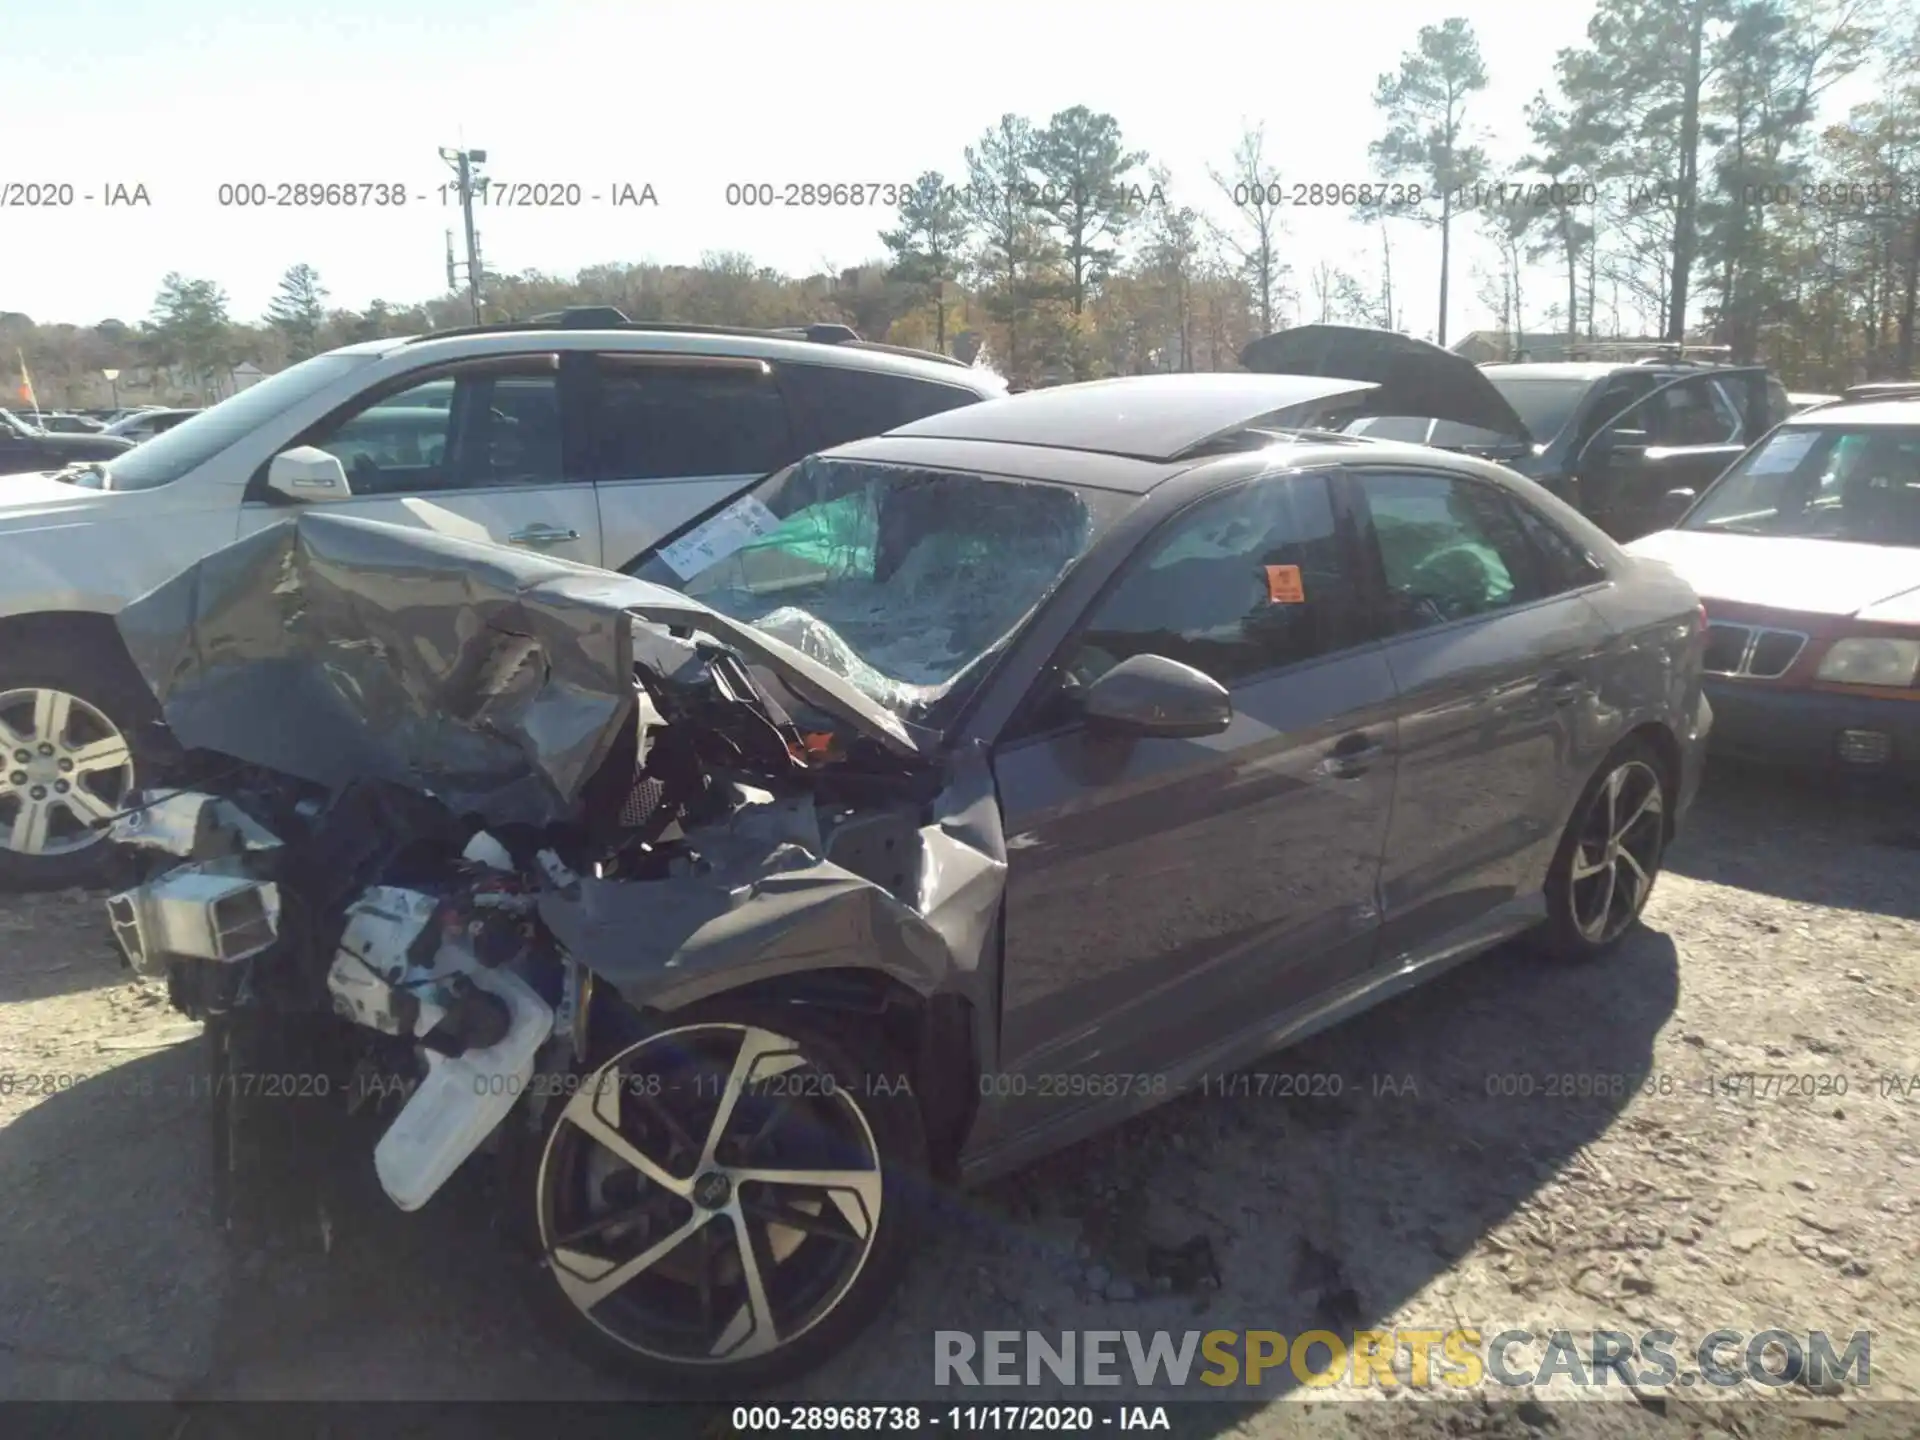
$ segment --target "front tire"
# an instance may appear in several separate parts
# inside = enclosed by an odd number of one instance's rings
[[[1667,841],[1672,785],[1660,755],[1646,741],[1631,737],[1609,754],[1577,802],[1547,877],[1548,920],[1542,934],[1545,949],[1554,958],[1574,963],[1590,962],[1612,951],[1638,920],[1657,880]]]
[[[115,814],[137,787],[146,768],[137,738],[156,709],[151,695],[132,677],[115,674],[79,645],[68,650],[31,642],[0,657],[0,889],[50,889],[101,882],[114,854],[104,829],[91,828]]]
[[[827,1013],[800,1005],[732,1004],[721,1001],[672,1017],[663,1027],[597,1059],[576,1090],[551,1104],[522,1193],[532,1204],[536,1303],[587,1359],[662,1391],[729,1396],[788,1380],[815,1368],[854,1339],[878,1314],[905,1270],[926,1192],[927,1150],[922,1117],[903,1068],[882,1046]]]

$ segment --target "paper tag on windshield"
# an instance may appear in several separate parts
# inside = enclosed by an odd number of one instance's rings
[[[681,580],[689,579],[711,565],[725,559],[752,541],[776,530],[781,522],[769,508],[756,497],[749,495],[740,498],[679,539],[659,551],[659,557]]]
[[[1797,469],[1820,435],[1820,431],[1809,427],[1784,430],[1776,434],[1754,458],[1746,473],[1750,475],[1763,475],[1789,473]]]
[[[1265,571],[1269,601],[1273,603],[1290,604],[1300,604],[1306,602],[1300,566],[1294,565],[1266,565]]]

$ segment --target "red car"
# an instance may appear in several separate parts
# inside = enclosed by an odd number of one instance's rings
[[[1647,535],[1627,548],[1669,562],[1692,584],[1704,601],[1710,622],[1705,686],[1716,716],[1713,745],[1721,751],[1793,764],[1920,778],[1920,397],[1846,402],[1801,412],[1774,429],[1688,506],[1674,528]]]

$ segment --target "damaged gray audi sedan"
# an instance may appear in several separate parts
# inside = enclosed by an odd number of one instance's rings
[[[372,1166],[395,1205],[417,1210],[478,1150],[501,1163],[539,1306],[592,1352],[657,1386],[733,1393],[814,1367],[879,1312],[903,1271],[931,1187],[1003,1172],[1224,1074],[1507,938],[1531,931],[1544,960],[1600,957],[1635,923],[1696,785],[1710,713],[1700,691],[1704,620],[1688,586],[1512,472],[1469,457],[1305,427],[1395,405],[1380,387],[1324,377],[1190,374],[1071,385],[957,409],[800,461],[688,524],[624,575],[314,508],[213,555],[122,611],[117,623],[183,754],[177,789],[145,793],[114,825],[146,870],[108,909],[126,957],[207,1025],[217,1103],[312,1047],[342,1077],[387,1077]]]

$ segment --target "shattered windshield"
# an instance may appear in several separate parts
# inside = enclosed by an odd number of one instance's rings
[[[1903,546],[1920,546],[1920,426],[1782,426],[1734,465],[1705,495],[1679,527],[1683,530],[1826,539]]]
[[[775,474],[640,562],[634,574],[687,595],[800,649],[897,713],[922,714],[950,694],[977,663],[1005,642],[1080,556],[1123,498],[1059,485],[878,463],[815,457]]]

